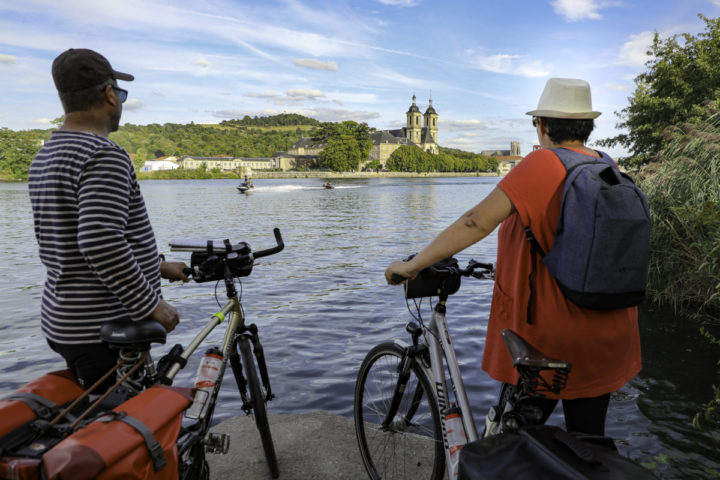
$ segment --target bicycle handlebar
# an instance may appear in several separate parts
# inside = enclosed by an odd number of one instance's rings
[[[277,245],[268,249],[263,250],[254,252],[252,255],[255,259],[260,258],[266,256],[272,255],[281,251],[284,249],[284,242],[281,235],[279,228],[275,227],[273,231]]]
[[[253,252],[248,244],[244,242],[234,245],[228,240],[224,240],[221,245],[213,241],[207,241],[204,247],[200,244],[194,243],[170,243],[173,251],[191,251],[191,267],[183,269],[183,273],[188,276],[192,276],[194,281],[203,282],[224,279],[227,275],[236,278],[250,275],[255,259],[274,254],[284,250],[284,243],[279,229],[274,227],[273,231],[276,242],[276,246],[266,249]]]

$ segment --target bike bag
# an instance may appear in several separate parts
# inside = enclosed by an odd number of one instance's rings
[[[113,411],[100,415],[85,426],[60,442],[42,456],[42,467],[47,480],[134,479],[178,479],[177,440],[182,421],[182,413],[192,402],[191,389],[163,386],[153,386],[118,406]]]
[[[29,423],[37,418],[49,421],[60,412],[62,406],[68,404],[83,394],[84,390],[77,382],[75,377],[69,369],[46,374],[24,385],[8,396],[0,400],[0,452],[13,447],[14,437],[22,436],[22,431],[26,429]]]
[[[466,444],[460,451],[458,480],[619,480],[623,479],[634,480],[656,479],[652,473],[631,460],[622,456],[617,452],[613,440],[607,437],[566,432],[558,427],[541,425],[523,428],[517,431],[503,433]]]
[[[458,269],[458,263],[455,258],[450,257],[436,263],[420,272],[414,280],[408,280],[405,284],[405,295],[407,299],[438,296],[440,291],[444,291],[447,295],[451,295],[455,293],[459,290],[461,282],[461,275],[446,275],[436,273],[438,272],[444,272],[448,269]],[[413,254],[408,260],[414,256]]]

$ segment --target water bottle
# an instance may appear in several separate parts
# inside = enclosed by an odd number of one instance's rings
[[[198,369],[195,380],[194,386],[196,390],[193,403],[187,411],[185,415],[189,418],[196,418],[200,419],[204,418],[209,407],[209,399],[216,384],[222,364],[223,355],[219,348],[212,347],[205,352]]]
[[[446,409],[445,414],[445,423],[453,475],[455,477],[457,477],[459,456],[461,448],[467,443],[467,437],[462,420],[462,412],[453,402],[450,408]]]

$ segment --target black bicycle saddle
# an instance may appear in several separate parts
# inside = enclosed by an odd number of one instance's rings
[[[522,366],[533,367],[541,369],[565,369],[570,370],[571,364],[567,361],[550,358],[545,355],[536,349],[516,333],[508,329],[502,329],[501,335],[510,353],[513,362],[513,366]]]
[[[121,346],[125,347],[133,345],[137,345],[138,347],[147,346],[151,343],[156,343],[165,344],[167,334],[164,327],[158,322],[154,320],[147,319],[139,321],[113,321],[105,323],[100,330],[100,336],[101,340],[111,345]]]

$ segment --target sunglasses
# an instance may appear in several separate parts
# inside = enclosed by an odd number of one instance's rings
[[[121,101],[121,103],[123,103],[127,100],[128,96],[128,91],[124,89],[114,86],[111,85],[111,89],[112,88],[118,92],[119,92],[119,97]]]

